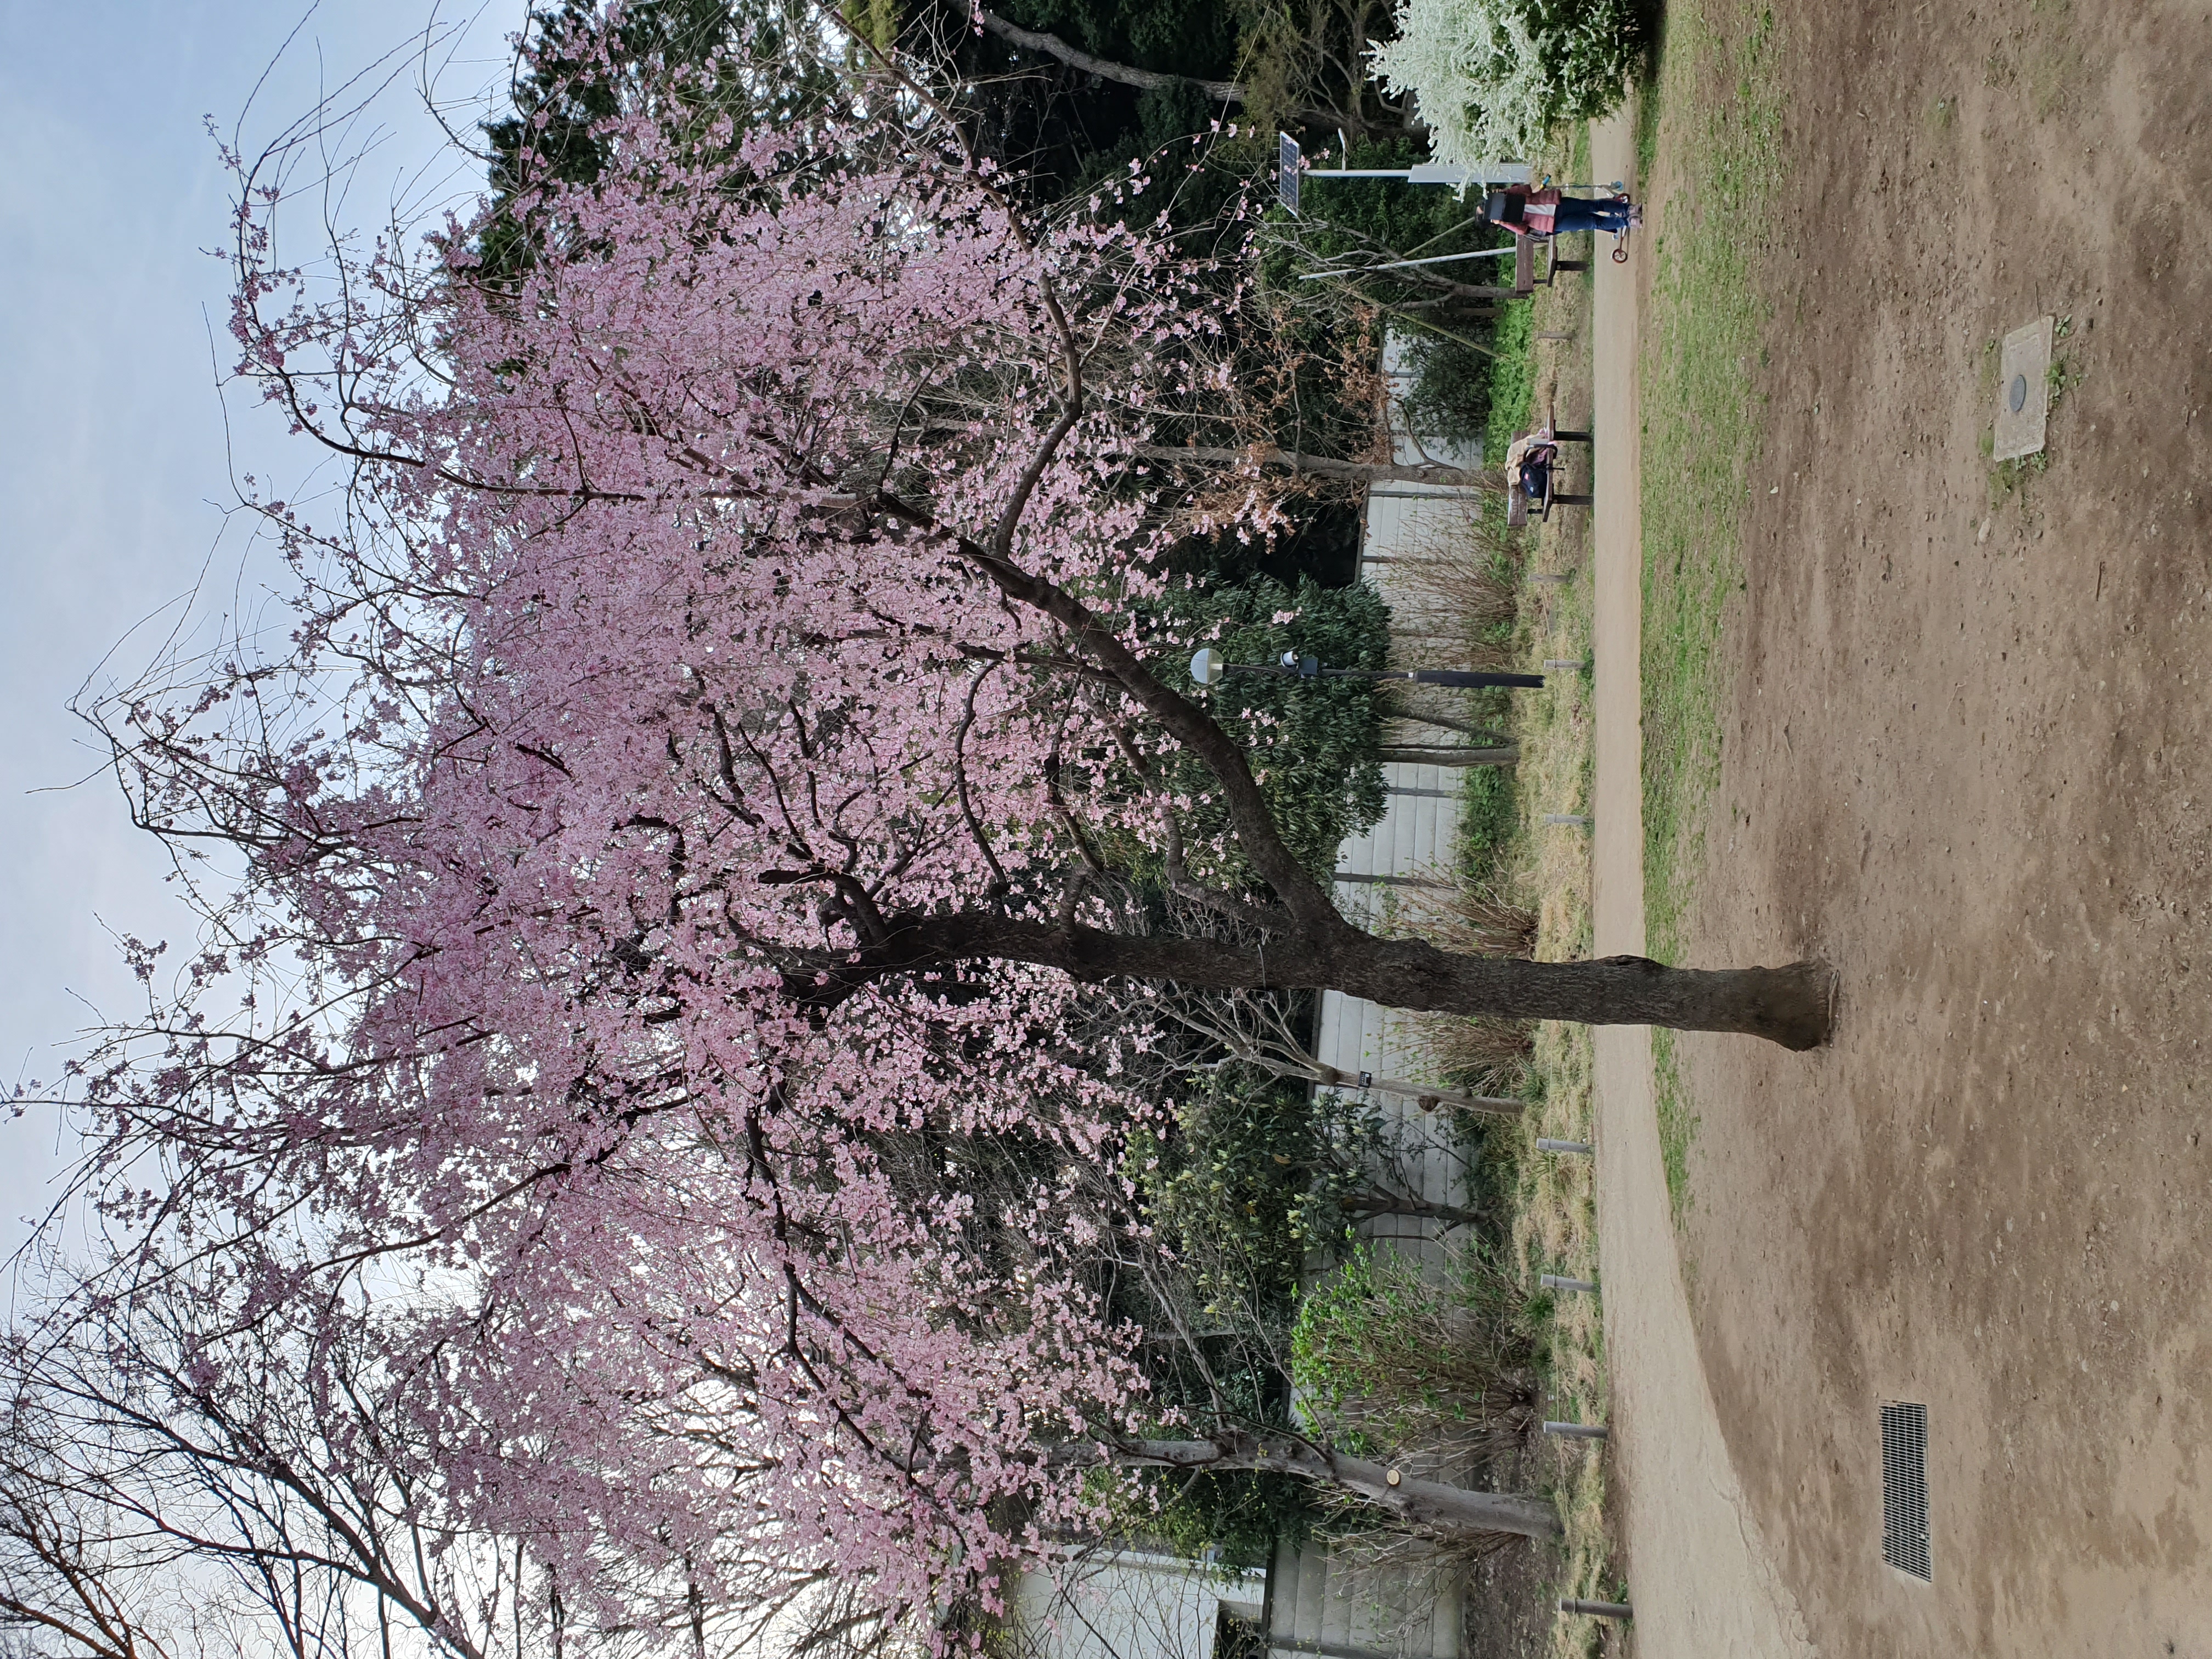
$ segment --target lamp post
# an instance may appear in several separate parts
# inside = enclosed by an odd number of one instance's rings
[[[1343,678],[1375,682],[1395,681],[1457,688],[1501,687],[1540,689],[1546,684],[1542,675],[1459,670],[1393,670],[1372,671],[1322,666],[1316,657],[1286,651],[1275,664],[1237,664],[1228,662],[1218,650],[1204,647],[1194,654],[1190,664],[1191,677],[1200,686],[1210,688],[1232,672],[1303,679]]]

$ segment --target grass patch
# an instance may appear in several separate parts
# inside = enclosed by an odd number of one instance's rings
[[[1535,383],[1532,354],[1534,310],[1533,300],[1517,300],[1508,302],[1495,324],[1488,420],[1485,445],[1486,465],[1500,465],[1514,436],[1528,426],[1534,402]]]
[[[1644,364],[1644,799],[1649,952],[1664,961],[1679,959],[1681,920],[1704,837],[1704,809],[1718,777],[1723,744],[1718,709],[1727,678],[1718,651],[1728,601],[1744,586],[1741,535],[1750,472],[1759,451],[1763,402],[1754,382],[1771,308],[1753,283],[1760,232],[1781,170],[1779,91],[1771,70],[1772,12],[1747,20],[1730,0],[1675,9],[1660,65],[1661,134],[1680,161],[1680,186],[1660,208],[1650,338]]]
[[[1477,886],[1489,884],[1496,877],[1502,855],[1520,823],[1513,769],[1502,767],[1469,768],[1461,787],[1459,874],[1462,881]]]
[[[1688,1177],[1688,1158],[1699,1124],[1679,1070],[1675,1032],[1656,1027],[1651,1036],[1656,1115],[1672,1220],[1678,1228],[1686,1221],[1692,1202]]]
[[[1541,824],[1544,813],[1587,811],[1594,777],[1593,708],[1589,684],[1581,676],[1559,676],[1541,693],[1523,696],[1518,719],[1520,823],[1508,855],[1507,889],[1539,910],[1536,955],[1550,961],[1588,956],[1594,938],[1590,862],[1584,836]],[[1597,1278],[1599,1224],[1591,1161],[1538,1152],[1537,1138],[1589,1140],[1594,1127],[1594,1045],[1588,1027],[1547,1021],[1535,1027],[1528,1064],[1531,1108],[1505,1132],[1515,1138],[1508,1257],[1525,1285],[1546,1272]],[[1617,1584],[1607,1530],[1605,1460],[1589,1447],[1546,1441],[1536,1454],[1565,1525],[1556,1567],[1558,1594],[1612,1600]],[[1610,1394],[1599,1301],[1571,1296],[1549,1305],[1540,1334],[1547,1415],[1587,1421],[1606,1420]],[[1559,586],[1524,587],[1528,658],[1581,658],[1591,648],[1592,592],[1586,576]],[[1583,1659],[1587,1626],[1560,1620],[1551,1627],[1553,1659]]]
[[[1662,88],[1657,69],[1664,53],[1664,20],[1655,26],[1658,32],[1638,87],[1634,128],[1636,175],[1633,183],[1635,194],[1640,200],[1654,176],[1657,150],[1660,116],[1662,106]]]
[[[1520,753],[1513,785],[1516,824],[1498,854],[1496,890],[1537,912],[1536,956],[1549,961],[1588,957],[1593,944],[1591,868],[1586,836],[1541,823],[1545,814],[1587,812],[1594,781],[1594,708],[1589,681],[1581,674],[1554,674],[1542,691],[1521,694],[1512,716]],[[1589,1139],[1593,1129],[1594,1048],[1588,1027],[1543,1022],[1534,1028],[1524,1088],[1533,1103],[1520,1120],[1490,1131],[1510,1140],[1510,1223],[1505,1253],[1520,1283],[1532,1285],[1544,1271],[1596,1279],[1599,1242],[1593,1166],[1589,1160],[1536,1152],[1536,1138]],[[1589,659],[1593,642],[1588,522],[1572,514],[1532,532],[1535,549],[1524,563],[1516,641],[1523,662]],[[1544,1440],[1531,1455],[1543,1485],[1558,1504],[1566,1529],[1553,1561],[1557,1594],[1612,1600],[1619,1589],[1606,1522],[1606,1460],[1588,1445]],[[1541,1307],[1538,1341],[1547,1415],[1605,1421],[1610,1399],[1600,1303],[1573,1296]],[[1547,289],[1530,307],[1531,332],[1571,333],[1571,340],[1530,342],[1529,388],[1555,388],[1564,408],[1588,406],[1588,283],[1581,279]],[[1589,1626],[1565,1620],[1551,1624],[1552,1659],[1584,1659]],[[1572,571],[1565,583],[1538,582],[1539,573]]]
[[[1656,233],[1650,327],[1643,364],[1643,795],[1648,954],[1680,963],[1696,873],[1703,865],[1708,805],[1720,775],[1723,744],[1721,708],[1730,672],[1720,649],[1731,599],[1746,586],[1741,537],[1752,474],[1760,450],[1765,398],[1757,387],[1772,308],[1755,282],[1782,164],[1780,88],[1773,70],[1773,13],[1731,0],[1695,0],[1671,9],[1653,91],[1653,156],[1663,144],[1674,167],[1674,187],[1651,216]],[[1671,1206],[1679,1222],[1689,1206],[1688,1164],[1698,1119],[1684,1091],[1671,1038],[1655,1042],[1655,1081]]]

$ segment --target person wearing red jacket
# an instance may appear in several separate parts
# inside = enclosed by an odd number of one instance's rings
[[[1623,192],[1597,198],[1565,196],[1559,188],[1513,185],[1487,192],[1482,218],[1511,231],[1516,237],[1530,235],[1546,236],[1584,229],[1620,235],[1641,225],[1641,210]]]

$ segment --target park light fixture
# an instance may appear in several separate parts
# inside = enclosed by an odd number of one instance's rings
[[[1316,657],[1286,651],[1275,664],[1242,664],[1228,662],[1220,652],[1210,647],[1200,649],[1191,659],[1190,672],[1194,683],[1204,688],[1218,684],[1229,672],[1250,673],[1303,679],[1343,678],[1370,682],[1404,681],[1416,684],[1460,688],[1497,687],[1541,689],[1545,683],[1543,675],[1451,669],[1385,670],[1373,671],[1322,666]]]

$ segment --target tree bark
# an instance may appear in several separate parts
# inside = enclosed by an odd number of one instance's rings
[[[1111,1446],[1085,1441],[1054,1449],[1053,1462],[1064,1467],[1102,1466],[1221,1472],[1280,1470],[1334,1492],[1363,1500],[1388,1512],[1402,1523],[1435,1537],[1470,1543],[1503,1533],[1544,1539],[1559,1535],[1563,1528],[1554,1504],[1540,1498],[1480,1492],[1413,1476],[1389,1467],[1289,1438],[1233,1432],[1217,1441],[1137,1440]]]
[[[1081,72],[1146,91],[1179,85],[1194,86],[1212,102],[1241,105],[1246,101],[1247,89],[1242,82],[1217,81],[1145,70],[1097,57],[1050,33],[1027,29],[978,6],[973,13],[974,24],[1018,48],[1048,56]],[[1352,128],[1364,132],[1425,133],[1425,124],[1376,125],[1357,112],[1298,106],[1287,112],[1298,125]]]
[[[1132,452],[1141,459],[1233,465],[1250,464],[1354,483],[1407,482],[1450,487],[1500,487],[1500,475],[1492,469],[1464,469],[1440,464],[1412,465],[1349,461],[1261,445],[1241,447],[1141,444]]]
[[[1370,1074],[1363,1085],[1358,1073],[1348,1073],[1334,1066],[1320,1064],[1291,1066],[1261,1059],[1255,1063],[1274,1066],[1281,1074],[1297,1075],[1330,1089],[1361,1088],[1413,1098],[1425,1110],[1442,1106],[1485,1115],[1518,1116],[1525,1111],[1527,1102],[1510,1097],[1471,1095],[1460,1091]]]
[[[1434,1221],[1446,1227],[1476,1226],[1486,1219],[1483,1212],[1458,1206],[1435,1203],[1407,1195],[1371,1189],[1346,1195],[1338,1200],[1338,1207],[1348,1216],[1363,1218],[1387,1216]]]
[[[1242,104],[1246,88],[1237,82],[1217,82],[1170,73],[1147,70],[1095,57],[1048,33],[1030,30],[978,6],[972,14],[975,24],[1018,48],[1049,56],[1080,71],[1146,91],[1180,85],[1195,86],[1212,101]]]
[[[1755,1036],[1796,1051],[1820,1046],[1830,1030],[1832,970],[1817,962],[1735,969],[1680,969],[1633,955],[1563,963],[1462,956],[1419,940],[1377,938],[1334,915],[1320,926],[1279,908],[1261,912],[1281,928],[1256,945],[1175,935],[1126,935],[1079,925],[1054,925],[984,911],[890,916],[883,939],[849,951],[811,952],[784,977],[787,994],[802,1005],[827,1008],[878,979],[938,971],[963,960],[995,958],[1054,968],[1083,981],[1129,979],[1172,982],[1193,989],[1331,989],[1407,1010],[1597,1024],[1639,1024]]]
[[[1518,763],[1518,745],[1508,744],[1492,747],[1431,745],[1384,745],[1376,752],[1379,762],[1431,764],[1449,769],[1467,769],[1485,766],[1510,766]]]

